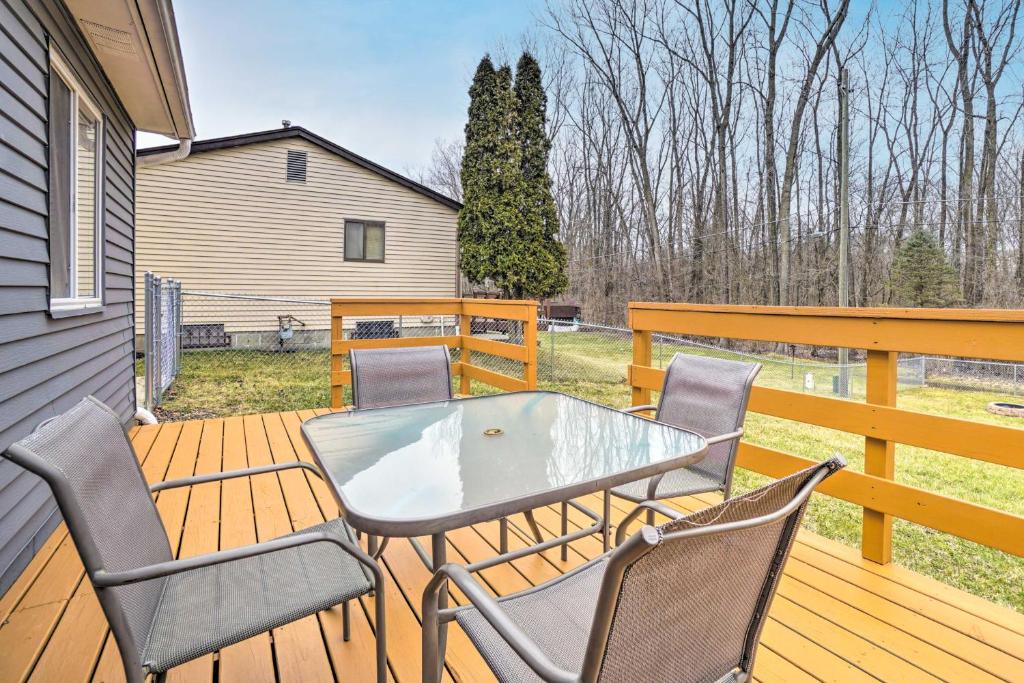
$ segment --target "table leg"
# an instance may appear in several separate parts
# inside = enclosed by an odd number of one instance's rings
[[[561,534],[564,538],[568,533],[568,503],[564,501],[561,504]],[[566,542],[561,545],[561,561],[566,562],[568,558],[568,542]]]
[[[604,525],[602,531],[603,551],[608,552],[610,545],[611,493],[606,490],[603,494],[603,515]]]
[[[446,543],[445,534],[441,532],[432,535],[432,547],[431,551],[434,573],[446,562]],[[439,661],[438,665],[440,669],[437,680],[441,680],[445,658],[447,634],[447,622],[439,625],[438,642]],[[441,585],[438,596],[438,609],[442,610],[448,608],[448,592],[447,581]]]
[[[508,552],[508,521],[507,517],[502,517],[499,522],[499,554],[505,554]]]

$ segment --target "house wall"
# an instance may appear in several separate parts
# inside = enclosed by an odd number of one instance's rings
[[[305,299],[338,296],[458,296],[457,211],[303,139],[291,138],[198,153],[178,161],[138,170],[137,307],[143,308],[142,275],[147,271],[181,280],[184,289]],[[225,323],[228,332],[277,331],[277,315],[287,311],[287,306],[195,300],[186,298],[184,323]],[[344,261],[344,219],[385,221],[385,263]],[[307,182],[286,182],[287,150],[307,151]],[[329,308],[315,309],[307,306],[295,314],[311,329],[329,329]],[[144,325],[141,314],[135,328],[140,335]]]
[[[0,0],[0,263],[0,451],[27,434],[44,419],[64,411],[89,393],[109,404],[128,422],[134,412],[135,396],[132,337],[133,324],[134,127],[74,23],[59,0]],[[99,313],[55,319],[48,312],[48,277],[47,114],[48,40],[58,47],[91,97],[105,114],[105,175],[103,193],[105,224],[105,304]],[[47,486],[41,480],[0,457],[0,593],[6,590],[60,519]]]

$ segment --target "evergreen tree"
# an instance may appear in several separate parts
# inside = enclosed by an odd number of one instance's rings
[[[948,262],[941,246],[931,234],[918,228],[899,249],[894,258],[890,283],[893,302],[900,306],[915,307],[950,307],[963,302],[955,270]]]
[[[465,146],[461,170],[464,205],[459,217],[459,239],[462,271],[471,282],[479,283],[490,280],[508,296],[514,298],[551,296],[567,288],[564,247],[557,241],[558,219],[546,169],[550,145],[544,130],[546,99],[541,85],[540,68],[532,57],[523,55],[513,89],[512,69],[505,65],[496,70],[486,55],[479,64],[471,87]]]
[[[525,233],[522,210],[521,150],[514,137],[515,113],[511,71],[507,65],[496,70],[486,55],[480,62],[470,89],[469,115],[466,127],[466,142],[461,171],[464,199],[459,218],[459,233],[461,269],[471,282],[481,283],[488,279],[510,296],[518,297],[523,294],[522,238]]]
[[[518,62],[515,77],[516,129],[515,133],[521,148],[521,168],[524,200],[523,211],[526,233],[524,237],[523,272],[525,282],[522,291],[527,296],[543,298],[564,292],[569,283],[565,274],[566,256],[564,245],[557,240],[559,225],[557,209],[551,190],[552,183],[547,171],[548,160],[551,146],[546,129],[546,95],[543,88],[540,65],[529,52],[524,52]]]

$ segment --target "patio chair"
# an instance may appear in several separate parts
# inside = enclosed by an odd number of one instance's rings
[[[523,592],[496,599],[461,566],[448,564],[439,569],[427,586],[423,601],[423,681],[438,681],[443,654],[438,638],[444,623],[457,621],[500,681],[544,681],[566,683],[603,681],[670,682],[750,681],[759,636],[812,489],[846,463],[838,456],[756,490],[686,516],[655,501],[644,502],[619,525],[616,548],[571,572]],[[623,543],[624,532],[643,509],[663,513],[672,520],[658,527],[645,526]],[[438,591],[447,580],[458,586],[469,602],[461,607],[438,610]]]
[[[172,480],[149,487],[117,415],[97,399],[89,396],[67,412],[40,425],[35,432],[8,448],[4,456],[48,482],[117,642],[128,682],[142,682],[149,673],[160,679],[168,669],[253,636],[338,605],[343,605],[343,638],[349,638],[348,602],[382,585],[382,574],[376,563],[354,543],[350,528],[340,518],[262,543],[176,560],[150,492],[299,467],[320,476],[318,469],[305,462],[286,463]],[[377,680],[383,683],[386,677],[384,593],[376,590]]]
[[[695,431],[708,439],[708,452],[702,461],[692,466],[616,487],[610,493],[634,503],[720,491],[728,498],[730,494],[736,456],[752,385],[761,368],[760,363],[747,363],[704,356],[676,353],[667,368],[658,406],[643,405],[625,409],[629,413],[656,410],[655,419],[679,427]],[[605,520],[609,519],[610,503],[609,492],[605,492],[604,503]],[[608,550],[610,530],[605,529],[603,546]],[[650,512],[647,523],[652,523],[653,517]]]
[[[375,408],[453,399],[449,349],[446,345],[432,346],[398,348],[350,349],[349,355],[352,378],[353,405],[357,409]]]

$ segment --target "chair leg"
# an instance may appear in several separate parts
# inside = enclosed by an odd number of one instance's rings
[[[523,513],[534,537],[538,543],[543,543],[544,539],[543,536],[531,510]]]
[[[351,638],[350,609],[350,601],[345,601],[342,605],[343,629],[343,642],[349,642]]]
[[[387,683],[388,674],[387,659],[386,616],[383,571],[375,563],[371,570],[373,574],[373,593],[375,608],[375,618],[374,622],[376,642],[377,678],[377,683]]]
[[[603,518],[604,522],[602,531],[603,551],[608,552],[610,548],[611,519],[611,491],[605,490],[603,496]]]
[[[655,514],[653,510],[647,510],[646,515],[646,524],[650,526],[655,526]]]
[[[376,559],[376,556],[378,552],[378,545],[376,536],[367,533],[367,554],[371,557]],[[375,590],[371,589],[369,594],[371,597],[375,595]]]
[[[421,633],[422,683],[440,683],[440,669],[442,665],[444,654],[440,651],[439,632],[439,623],[436,600],[436,595],[430,595],[429,590],[424,596],[424,601],[422,613],[423,620]]]

